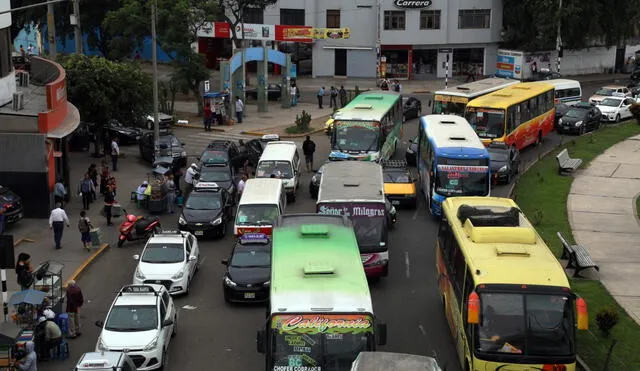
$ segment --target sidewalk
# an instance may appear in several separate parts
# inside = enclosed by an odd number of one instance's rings
[[[635,198],[640,192],[640,135],[628,139],[611,147],[592,161],[589,167],[579,172],[573,182],[567,202],[568,215],[575,241],[586,248],[600,268],[599,278],[615,299],[636,322],[640,324],[640,290],[638,286],[640,279],[640,271],[637,267],[640,262],[640,222],[636,214]]]

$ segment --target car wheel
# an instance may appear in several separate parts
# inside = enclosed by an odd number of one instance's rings
[[[223,222],[220,228],[219,234],[220,238],[224,238],[226,236],[227,222]]]
[[[422,116],[421,112],[421,108],[419,108],[417,112],[417,114],[416,118],[418,118]]]
[[[162,358],[161,365],[160,364],[159,370],[165,370],[166,368],[167,362],[167,354],[166,349],[164,349],[162,354]]]
[[[119,248],[121,248],[123,245],[125,241],[124,239],[118,239],[117,246]]]
[[[190,293],[191,288],[190,279],[188,278],[187,280],[185,292],[185,296],[188,296]],[[175,329],[172,334],[173,337],[175,332]],[[175,324],[174,322],[174,330],[175,328],[176,327]]]
[[[579,133],[577,134],[581,135],[584,135],[586,132],[586,125],[581,125],[579,129]]]
[[[536,140],[535,145],[538,146],[542,144],[542,134],[543,133],[539,132]]]
[[[618,123],[620,122],[621,118],[619,114],[617,116],[616,114],[615,122]]]
[[[506,182],[506,184],[510,184],[512,180],[512,174],[510,171],[507,175]]]

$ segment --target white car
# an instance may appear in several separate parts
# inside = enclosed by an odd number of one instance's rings
[[[597,90],[589,99],[589,103],[596,105],[603,101],[605,98],[613,96],[624,97],[630,97],[632,94],[628,88],[624,86],[614,85],[605,86]]]
[[[198,241],[191,233],[183,231],[164,232],[150,237],[140,255],[134,255],[134,259],[140,261],[134,273],[133,284],[159,284],[164,285],[170,294],[189,294],[191,285],[191,281],[199,267],[200,259]]]
[[[633,117],[630,109],[631,105],[637,101],[633,98],[623,97],[607,97],[601,102],[596,106],[601,112],[603,121],[618,122],[625,119]]]
[[[95,348],[95,352],[121,352],[126,351],[138,370],[152,370],[165,368],[167,358],[167,353],[171,338],[177,334],[178,314],[172,298],[164,286],[158,285],[144,284],[146,285],[127,285],[122,288],[113,302],[110,308],[105,321],[97,321],[96,325],[102,328]]]

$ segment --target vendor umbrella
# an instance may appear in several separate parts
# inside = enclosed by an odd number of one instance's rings
[[[9,301],[8,305],[14,305],[25,304],[38,305],[42,304],[43,301],[46,296],[46,293],[42,291],[29,289],[30,290],[19,291],[14,293],[11,297]]]

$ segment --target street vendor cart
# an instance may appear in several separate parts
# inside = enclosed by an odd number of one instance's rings
[[[230,115],[229,105],[230,103],[229,94],[222,92],[208,92],[203,95],[203,103],[206,108],[207,103],[210,105],[212,112],[215,112],[218,121],[217,124],[222,125],[229,125],[229,113]]]

